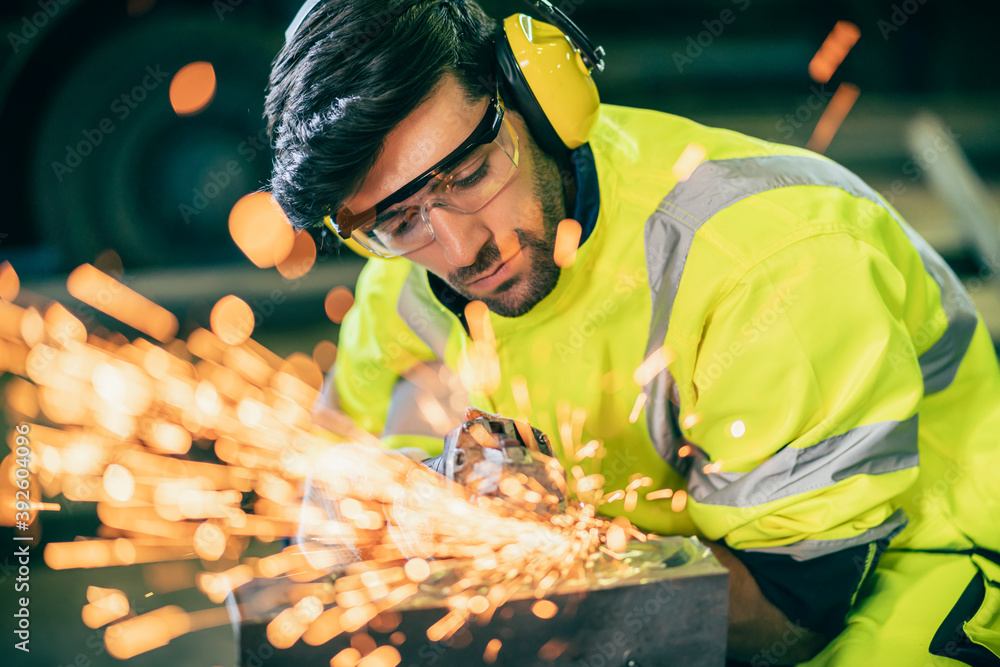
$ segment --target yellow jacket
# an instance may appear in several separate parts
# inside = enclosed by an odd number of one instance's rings
[[[343,323],[334,380],[339,408],[393,446],[417,443],[435,455],[448,424],[406,388],[422,386],[443,367],[464,378],[472,405],[524,419],[550,435],[565,468],[605,476],[604,492],[635,490],[601,507],[606,514],[624,514],[647,531],[704,535],[742,551],[782,554],[804,561],[885,538],[897,550],[1000,550],[1000,514],[993,480],[1000,469],[1000,368],[988,334],[962,285],[942,260],[876,192],[847,170],[811,152],[714,129],[669,114],[604,105],[590,144],[601,198],[596,223],[554,291],[523,317],[491,316],[497,355],[484,361],[458,318],[433,293],[425,270],[405,260],[371,260],[361,274],[354,306]],[[672,170],[681,153],[693,141],[705,147],[706,159],[681,183]],[[1000,582],[1000,565],[970,555],[989,581]],[[686,504],[674,498],[646,499],[657,488],[687,492]],[[476,361],[499,374],[461,375]],[[984,622],[984,634],[1000,625],[995,617]]]

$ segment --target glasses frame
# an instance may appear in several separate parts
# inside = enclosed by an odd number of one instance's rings
[[[340,237],[346,239],[350,238],[354,231],[372,222],[378,215],[396,204],[408,199],[421,190],[434,178],[459,163],[479,147],[493,142],[499,134],[505,114],[505,107],[497,87],[482,119],[467,139],[454,150],[423,173],[370,208],[358,213],[352,213],[345,207],[341,207],[336,214],[336,230]]]

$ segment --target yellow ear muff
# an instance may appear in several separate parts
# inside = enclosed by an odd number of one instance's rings
[[[579,52],[563,32],[556,27],[523,14],[516,14],[505,19],[503,29],[511,52],[519,70],[542,112],[567,148],[573,149],[587,142],[599,115],[599,94],[590,73]]]

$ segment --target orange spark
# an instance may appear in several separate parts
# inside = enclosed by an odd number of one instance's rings
[[[833,74],[843,61],[850,50],[856,43],[860,36],[860,31],[856,25],[846,21],[838,21],[810,62],[808,68],[810,76],[819,83],[825,83],[829,81]]]
[[[676,359],[676,353],[668,346],[662,346],[650,354],[635,371],[633,375],[633,379],[641,388],[649,383],[662,371],[671,363]]]
[[[678,181],[683,182],[687,180],[693,172],[704,160],[707,154],[707,150],[702,144],[695,142],[691,142],[682,151],[672,168],[672,174]]]
[[[276,260],[276,267],[279,273],[287,280],[295,280],[304,276],[309,273],[315,264],[317,256],[317,248],[312,236],[306,231],[299,230],[295,232],[291,251],[282,259]]]
[[[496,339],[489,316],[489,310],[483,301],[475,300],[468,303],[465,308],[466,319],[469,326],[470,336],[473,341],[496,347]]]
[[[229,345],[239,345],[243,343],[249,338],[253,331],[255,320],[252,309],[241,299],[233,295],[229,295],[219,300],[212,309],[210,319],[212,331],[225,343]]]
[[[651,501],[663,499],[668,499],[672,497],[673,493],[673,489],[660,489],[647,493],[645,497],[647,501]]]
[[[325,298],[324,305],[326,314],[331,321],[337,324],[341,324],[347,313],[354,304],[354,296],[347,287],[339,286],[332,288]]]
[[[173,314],[145,298],[118,281],[88,264],[83,264],[72,272],[67,281],[67,287],[70,294],[81,301],[164,343],[171,342],[178,331],[178,321]]]
[[[8,261],[3,261],[0,265],[0,299],[12,302],[17,298],[20,288],[19,276]]]
[[[23,308],[0,300],[0,337],[6,338],[10,340],[22,340],[30,346],[34,346],[41,342],[45,333],[45,327],[44,320],[34,308]]]
[[[497,638],[489,640],[483,655],[483,661],[488,664],[493,664],[496,662],[499,651],[502,646],[502,641]]]
[[[687,499],[688,495],[686,491],[682,490],[678,490],[673,496],[671,503],[671,510],[675,512],[681,512],[685,507],[687,503]]]
[[[532,605],[531,609],[533,614],[542,619],[547,620],[553,618],[558,612],[558,606],[550,600],[539,600]]]
[[[582,234],[582,227],[578,221],[566,218],[558,224],[554,252],[554,262],[561,268],[568,268],[574,265]]]
[[[426,560],[419,558],[415,558],[407,561],[404,567],[405,574],[413,583],[419,583],[427,579],[430,575],[430,568]]]
[[[690,413],[682,418],[681,423],[682,428],[689,430],[699,423],[701,419],[701,415],[698,413]]]
[[[285,260],[292,251],[295,239],[294,231],[284,214],[270,193],[262,192],[254,192],[243,197],[234,205],[229,217],[229,231],[234,241],[252,263],[260,268],[269,268]]]
[[[206,108],[214,98],[216,90],[216,76],[213,65],[208,62],[193,62],[182,67],[172,78],[169,91],[171,105],[176,114],[180,116],[188,116],[198,114]]]
[[[323,374],[327,373],[335,362],[337,355],[337,346],[332,342],[328,340],[322,340],[315,345],[312,356],[314,361]]]
[[[641,412],[649,396],[645,392],[641,392],[637,397],[629,417],[629,422],[634,424],[638,419]]]
[[[820,118],[807,144],[806,148],[821,154],[825,152],[839,128],[856,101],[860,92],[857,86],[846,82],[840,84]]]
[[[352,647],[348,647],[339,652],[331,659],[330,663],[331,667],[356,667],[362,656],[358,650]]]
[[[606,534],[606,541],[608,548],[615,552],[621,552],[625,550],[627,543],[627,537],[625,531],[621,526],[613,524],[608,530]]]

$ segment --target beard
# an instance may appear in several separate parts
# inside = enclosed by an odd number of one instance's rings
[[[526,314],[555,288],[561,271],[553,258],[558,224],[565,216],[564,192],[559,169],[555,161],[530,141],[529,148],[532,158],[532,171],[534,206],[541,211],[542,225],[541,233],[518,228],[514,229],[526,261],[526,271],[521,275],[513,277],[497,286],[490,295],[482,296],[473,295],[463,288],[469,280],[474,280],[502,261],[502,256],[495,239],[491,237],[483,246],[472,264],[449,273],[447,281],[455,291],[470,300],[481,300],[493,312],[504,317],[516,317]]]

